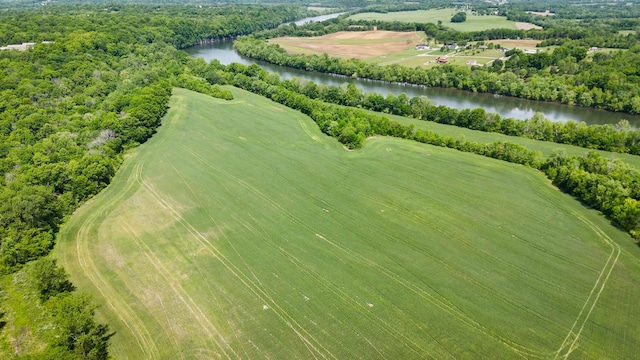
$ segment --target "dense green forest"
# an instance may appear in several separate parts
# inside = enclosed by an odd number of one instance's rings
[[[181,49],[204,41],[248,34],[265,29],[275,28],[280,24],[317,13],[299,7],[283,6],[273,6],[266,8],[259,6],[202,7],[169,6],[159,7],[110,5],[105,7],[89,6],[61,7],[46,7],[32,11],[5,11],[1,13],[3,21],[0,25],[0,44],[64,40],[71,43],[75,37],[79,46],[90,45],[112,56],[122,56],[130,53],[132,47],[155,43],[165,43]]]
[[[108,185],[120,164],[125,151],[151,137],[166,111],[172,87],[179,86],[228,99],[231,95],[194,74],[208,68],[206,62],[192,59],[178,48],[205,40],[235,36],[270,27],[310,14],[299,7],[275,6],[266,9],[253,6],[198,9],[179,7],[152,8],[137,6],[113,6],[108,9],[88,6],[71,8],[53,7],[30,12],[2,12],[0,43],[38,42],[28,51],[0,51],[0,207],[0,274],[12,274],[2,282],[2,310],[5,322],[9,322],[14,353],[46,359],[80,358],[101,359],[106,357],[107,341],[111,335],[106,327],[95,322],[92,317],[94,306],[86,296],[74,291],[63,271],[47,260],[41,260],[28,266],[24,265],[49,253],[60,225],[79,205]],[[36,346],[28,347],[21,340],[25,333],[37,337]]]
[[[569,123],[562,125],[535,118],[521,123],[479,110],[458,110],[434,106],[426,99],[361,93],[356,87],[328,87],[296,81],[283,81],[255,66],[208,64],[203,59],[193,59],[179,49],[202,42],[256,33],[258,38],[300,30],[280,25],[315,13],[299,6],[160,6],[111,5],[45,6],[30,11],[8,10],[0,11],[0,45],[36,41],[35,47],[26,51],[0,51],[0,270],[1,275],[0,327],[7,337],[0,339],[0,355],[47,359],[106,359],[110,329],[92,319],[95,307],[90,298],[74,289],[63,269],[45,255],[51,252],[59,226],[75,209],[109,184],[127,151],[151,137],[165,114],[172,87],[183,87],[228,100],[232,95],[218,86],[227,83],[254,92],[308,114],[324,132],[351,148],[363,147],[367,137],[374,135],[393,136],[452,148],[529,166],[545,172],[560,188],[601,211],[636,239],[640,238],[639,171],[617,160],[605,159],[593,154],[573,158],[559,152],[548,159],[519,145],[507,143],[478,144],[398,124],[381,115],[371,115],[358,107],[476,129],[594,148],[639,154],[639,134],[623,123],[618,127]],[[249,36],[238,42],[238,48],[255,56],[276,56],[306,70],[340,72],[350,76],[372,75],[387,81],[401,81],[405,78],[435,79],[442,85],[485,92],[516,91],[523,97],[547,100],[547,91],[555,97],[548,100],[572,103],[640,113],[636,61],[639,49],[607,55],[588,63],[580,59],[587,36],[567,40],[549,29],[548,41],[564,42],[547,60],[516,53],[518,64],[506,62],[501,69],[467,69],[446,66],[438,67],[439,74],[425,74],[394,66],[385,68],[324,57],[292,57]],[[343,19],[325,23],[320,31],[344,26]],[[509,81],[504,91],[496,82]],[[334,2],[338,5],[352,6],[355,2]],[[455,34],[448,29],[437,29],[444,34]],[[538,95],[524,95],[536,90]]]

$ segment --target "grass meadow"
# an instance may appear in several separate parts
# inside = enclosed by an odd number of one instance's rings
[[[411,49],[400,52],[366,59],[367,62],[375,63],[379,65],[389,65],[396,64],[409,67],[423,67],[438,66],[437,59],[441,56],[446,56],[448,59],[448,64],[481,66],[492,62],[497,58],[502,57],[499,54],[495,56],[493,51],[485,53],[477,51],[440,51],[440,49],[423,51],[418,51]],[[468,64],[468,61],[475,61],[475,63]]]
[[[335,359],[619,358],[634,358],[640,343],[640,248],[602,217],[552,187],[542,174],[524,167],[478,156],[398,139],[371,139],[361,151],[346,151],[337,141],[322,134],[310,118],[251,93],[232,88],[235,100],[225,101],[175,88],[170,109],[156,135],[129,155],[109,187],[81,208],[64,224],[54,253],[81,290],[90,291],[101,305],[99,316],[115,330],[111,352],[116,359],[302,358]]]
[[[393,21],[407,22],[430,23],[436,23],[441,20],[443,25],[459,31],[467,32],[472,31],[479,31],[497,28],[503,28],[516,29],[516,22],[510,21],[504,17],[495,15],[477,15],[467,14],[467,21],[460,23],[453,23],[449,20],[456,14],[457,10],[453,8],[447,8],[443,9],[437,9],[395,12],[381,13],[362,13],[354,14],[348,18],[358,20],[370,20]]]
[[[540,141],[530,139],[480,131],[470,129],[414,119],[395,115],[378,113],[371,111],[368,112],[383,115],[394,121],[404,124],[414,124],[416,129],[420,129],[432,131],[444,135],[451,136],[457,139],[463,137],[468,141],[472,141],[480,143],[489,143],[499,141],[516,143],[526,147],[531,150],[540,151],[546,157],[550,156],[555,150],[564,150],[568,155],[575,156],[581,156],[590,151],[594,151],[608,158],[617,158],[634,166],[640,169],[640,156],[606,151],[587,149],[581,147],[550,142]]]

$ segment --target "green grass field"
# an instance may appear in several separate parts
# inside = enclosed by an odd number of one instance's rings
[[[489,143],[499,141],[516,143],[526,147],[531,150],[540,151],[546,157],[551,155],[554,150],[562,149],[572,156],[581,156],[590,151],[595,151],[608,158],[617,158],[634,166],[640,169],[640,156],[627,154],[596,150],[591,150],[576,146],[534,140],[530,139],[480,131],[426,121],[423,121],[395,115],[378,113],[369,110],[369,112],[385,116],[394,121],[404,124],[414,124],[417,129],[429,130],[441,134],[458,138],[462,136],[468,141],[472,141],[480,143]]]
[[[457,52],[448,49],[442,52],[440,48],[436,48],[431,50],[420,50],[410,49],[390,54],[365,59],[365,61],[383,66],[387,65],[396,64],[409,67],[416,67],[437,66],[436,59],[441,56],[446,55],[449,60],[448,64],[467,65],[468,60],[475,60],[479,66],[489,63],[504,55],[502,52],[490,50],[486,52],[478,51],[471,51]],[[284,48],[289,51],[298,52],[303,52],[296,49]]]
[[[361,13],[350,16],[349,19],[360,20],[370,20],[393,21],[409,22],[430,23],[436,23],[440,20],[446,26],[459,31],[479,31],[496,28],[503,28],[516,29],[516,23],[508,20],[504,17],[492,15],[481,16],[468,14],[466,22],[460,23],[451,23],[450,19],[458,10],[451,8],[439,9],[380,13]]]
[[[90,291],[102,305],[99,314],[117,333],[112,340],[112,355],[121,359],[300,358],[368,359],[559,358],[634,358],[640,343],[640,250],[628,236],[609,225],[605,219],[552,187],[543,175],[531,169],[483,157],[397,139],[373,139],[359,151],[347,151],[333,139],[323,135],[308,117],[255,95],[233,88],[235,100],[227,102],[176,88],[169,112],[157,134],[128,157],[109,187],[75,213],[61,231],[55,253],[80,289]]]
[[[423,59],[424,60],[423,56],[418,56],[422,54],[429,51],[418,51],[414,49],[409,49],[402,51],[398,52],[381,56],[373,57],[365,60],[368,62],[375,63],[382,65],[387,65],[396,63],[401,64],[407,66],[405,63],[409,60]]]
[[[436,58],[443,55],[449,57],[449,63],[459,65],[471,65],[482,66],[504,56],[504,52],[494,49],[489,50],[467,49],[452,50],[443,46],[444,44],[431,43],[432,48],[428,50],[416,50],[414,44],[415,40],[409,40],[404,36],[397,37],[373,38],[350,38],[342,39],[338,37],[312,37],[308,38],[302,37],[286,37],[270,39],[269,43],[276,44],[288,52],[309,55],[321,55],[325,53],[333,57],[351,58],[356,57],[360,58],[364,61],[384,66],[394,64],[411,67],[422,67],[437,66]],[[406,45],[399,48],[395,47],[386,53],[372,51],[370,45],[385,47],[394,43]],[[536,43],[528,40],[517,40],[522,43],[531,43],[534,47]],[[345,51],[344,47],[336,47],[336,45],[349,45],[349,51]],[[426,35],[422,32],[417,33],[425,42]],[[468,61],[475,61],[475,63],[467,64]],[[509,39],[503,42],[509,43]],[[314,45],[311,49],[310,44]]]

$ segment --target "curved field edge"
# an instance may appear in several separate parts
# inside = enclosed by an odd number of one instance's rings
[[[442,135],[450,136],[459,139],[481,143],[502,142],[509,142],[521,145],[531,150],[540,151],[544,157],[548,157],[556,150],[563,149],[569,156],[582,156],[591,150],[607,158],[617,158],[635,167],[640,168],[640,156],[626,153],[619,153],[607,151],[583,148],[578,146],[536,140],[527,138],[487,132],[459,127],[395,115],[367,110],[367,112],[384,116],[403,125],[413,124],[416,129],[432,131]]]
[[[482,157],[396,139],[375,139],[360,151],[346,152],[332,139],[325,137],[307,116],[232,87],[235,101],[226,102],[176,88],[168,113],[158,133],[125,161],[110,187],[76,212],[62,230],[55,253],[81,289],[92,292],[102,306],[99,313],[116,331],[111,351],[116,358],[249,358],[267,356],[281,358],[474,358],[479,354],[504,358],[627,358],[633,356],[639,343],[640,312],[634,304],[640,294],[638,252],[627,236],[609,225],[602,217],[551,187],[542,175],[530,169]]]

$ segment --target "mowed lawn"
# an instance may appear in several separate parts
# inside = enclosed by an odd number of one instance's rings
[[[494,15],[477,15],[467,14],[467,21],[460,23],[453,23],[449,20],[458,12],[453,8],[446,8],[444,9],[439,9],[378,13],[360,13],[350,16],[349,19],[360,20],[370,20],[393,21],[408,22],[429,23],[433,23],[437,24],[438,21],[442,21],[443,25],[459,31],[479,31],[497,28],[501,28],[516,29],[516,22],[510,21],[505,17]]]
[[[229,102],[175,88],[170,109],[158,133],[125,161],[110,187],[77,211],[63,228],[54,252],[80,289],[91,292],[102,305],[98,314],[117,332],[112,341],[112,355],[121,359],[298,358],[370,359],[561,358],[634,358],[640,345],[640,250],[629,237],[609,225],[603,218],[552,187],[542,174],[524,167],[461,152],[395,139],[373,139],[362,150],[349,151],[323,134],[307,116],[235,88],[235,100]]]

